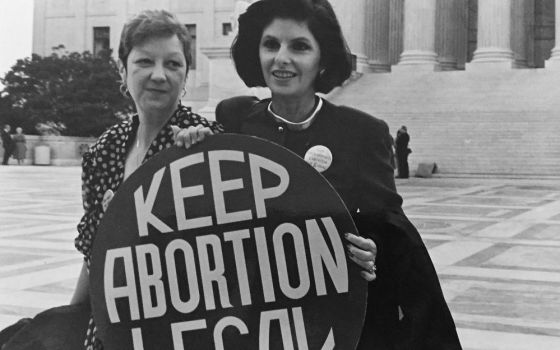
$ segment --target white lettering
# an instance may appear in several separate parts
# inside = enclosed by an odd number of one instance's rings
[[[144,350],[143,341],[141,330],[141,328],[132,328],[131,330],[132,334],[133,348],[135,350]]]
[[[199,320],[195,320],[175,323],[171,324],[172,335],[174,350],[184,350],[188,349],[184,346],[183,337],[183,333],[189,331],[198,330],[207,328],[205,320],[201,319]]]
[[[280,287],[284,295],[292,299],[299,299],[306,295],[310,287],[310,283],[309,272],[306,259],[305,245],[302,232],[296,225],[289,223],[283,223],[276,228],[273,234],[273,240],[274,248],[278,271],[278,278]],[[294,243],[296,263],[298,270],[299,286],[293,288],[290,284],[283,238],[286,235],[290,235]]]
[[[178,159],[170,164],[171,184],[172,184],[173,196],[175,207],[176,217],[178,230],[193,229],[212,225],[212,220],[211,216],[188,219],[187,220],[184,202],[184,198],[190,197],[199,196],[204,194],[204,190],[202,185],[191,186],[187,187],[182,187],[180,172],[183,169],[190,166],[204,162],[204,157],[203,153],[197,153]]]
[[[197,249],[199,257],[199,263],[201,275],[201,280],[203,288],[205,304],[207,310],[213,310],[216,308],[214,300],[214,294],[212,282],[217,282],[222,308],[232,307],[231,302],[230,304],[227,285],[227,281],[224,275],[225,269],[223,258],[223,254],[219,237],[215,235],[207,235],[205,236],[199,236],[196,238],[197,244]],[[212,249],[212,253],[214,260],[215,269],[211,269],[208,252],[208,248]]]
[[[294,350],[291,330],[290,326],[289,315],[287,309],[282,309],[278,310],[271,310],[262,312],[261,315],[259,329],[259,350],[268,350],[270,347],[270,340],[269,342],[271,324],[273,320],[278,320],[279,322],[282,337],[283,349],[286,350]]]
[[[329,274],[338,293],[343,293],[348,292],[348,273],[344,247],[339,234],[331,217],[326,217],[321,219],[326,229],[333,248],[335,257],[331,253],[323,235],[316,220],[306,220],[306,226],[307,236],[310,248],[311,259],[318,296],[327,294],[324,275],[323,264]]]
[[[236,266],[238,281],[239,293],[241,297],[242,306],[251,304],[251,292],[249,286],[247,266],[243,244],[243,240],[250,237],[250,233],[248,229],[229,232],[224,232],[224,241],[230,241],[232,242]]]
[[[124,248],[112,249],[107,250],[104,268],[104,288],[106,304],[109,317],[112,324],[120,321],[116,306],[116,299],[121,298],[128,298],[130,310],[131,320],[136,320],[140,319],[138,299],[135,283],[135,278],[132,251],[129,246]],[[125,286],[117,287],[114,285],[115,263],[116,259],[121,259],[122,257],[124,264],[124,275],[126,282]]]
[[[136,247],[136,252],[138,263],[138,277],[140,284],[144,318],[148,319],[149,318],[159,317],[165,314],[166,310],[166,305],[164,287],[162,280],[162,271],[158,247],[153,244],[144,244]],[[151,264],[153,271],[152,275],[148,274],[147,257],[150,256]],[[152,305],[151,291],[151,287],[153,287],[155,294],[155,305]]]
[[[246,210],[228,213],[226,210],[224,192],[244,188],[243,179],[239,178],[225,181],[221,178],[220,161],[229,161],[244,162],[244,156],[242,151],[210,151],[208,154],[212,187],[217,223],[222,224],[250,220],[252,219],[252,215],[251,210]]]
[[[223,331],[226,327],[231,326],[235,327],[239,330],[240,334],[248,334],[249,330],[244,322],[238,318],[231,316],[222,318],[220,321],[218,321],[214,329],[214,342],[216,350],[224,350],[224,344],[222,334],[223,336]]]
[[[177,311],[187,314],[195,310],[199,303],[200,299],[200,295],[198,287],[198,282],[196,266],[193,250],[189,243],[184,240],[179,239],[175,239],[168,244],[165,251],[166,266],[167,268],[171,302]],[[183,254],[185,261],[185,268],[187,275],[187,283],[189,291],[189,300],[185,302],[181,298],[179,288],[179,284],[177,276],[175,254],[178,250]]]
[[[292,308],[292,314],[294,321],[298,350],[308,350],[308,345],[306,331],[301,307]]]
[[[258,218],[263,218],[267,216],[265,202],[266,199],[278,197],[284,193],[288,187],[290,180],[288,172],[283,166],[268,159],[254,154],[249,154],[252,182],[255,200],[256,212]],[[264,188],[263,185],[261,175],[261,169],[265,169],[278,176],[280,180],[279,184],[275,187]]]
[[[154,204],[165,170],[163,167],[154,174],[146,199],[144,199],[142,185],[134,192],[136,215],[138,227],[138,232],[140,236],[148,236],[148,224],[150,224],[156,228],[159,232],[163,233],[172,232],[173,230],[153,214],[152,211]]]
[[[272,274],[270,264],[270,260],[267,245],[265,232],[263,227],[258,227],[254,229],[256,247],[262,284],[264,297],[265,302],[272,302],[276,301],[275,296],[272,278]]]

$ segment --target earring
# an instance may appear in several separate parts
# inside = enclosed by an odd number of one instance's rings
[[[183,87],[181,98],[179,98],[178,105],[179,108],[183,107],[182,102],[182,98],[184,98],[184,96],[185,96],[187,92],[186,87]]]
[[[127,86],[126,86],[125,82],[121,82],[120,87],[119,85],[119,90],[122,95],[126,98],[128,98],[130,97],[130,93]]]
[[[321,69],[319,73],[319,77],[322,77],[324,74],[326,70],[327,69],[322,68],[324,69]]]

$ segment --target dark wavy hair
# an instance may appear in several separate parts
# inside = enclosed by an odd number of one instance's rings
[[[118,53],[119,57],[126,69],[128,55],[135,46],[140,45],[152,38],[170,37],[176,34],[183,47],[183,51],[187,65],[186,66],[187,73],[192,62],[191,53],[191,38],[185,26],[179,22],[177,18],[172,14],[164,10],[146,10],[139,13],[128,21],[124,25],[121,35]]]
[[[317,41],[321,51],[321,66],[326,70],[316,78],[314,86],[316,92],[327,93],[337,86],[341,85],[350,75],[352,70],[351,55],[345,40],[339,23],[332,7],[327,0],[261,0],[252,4],[239,18],[239,30],[231,48],[231,53],[237,72],[248,87],[266,86],[261,67],[259,55],[259,47],[263,31],[275,18],[292,19],[298,22],[306,23],[310,31]]]

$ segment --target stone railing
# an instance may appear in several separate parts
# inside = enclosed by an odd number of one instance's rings
[[[37,163],[44,165],[68,166],[79,165],[81,164],[82,155],[88,147],[92,145],[96,140],[96,138],[84,137],[60,136],[45,136],[41,137],[34,135],[26,135],[26,142],[27,148],[25,164],[30,165]],[[48,145],[48,155],[49,155],[47,164],[43,164],[43,161],[35,162],[36,156],[36,147],[41,145]],[[12,157],[9,164],[17,164],[17,161]],[[0,149],[0,157],[4,156],[3,155],[4,150],[2,146]]]

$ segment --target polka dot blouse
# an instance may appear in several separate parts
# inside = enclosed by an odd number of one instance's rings
[[[126,157],[135,137],[139,123],[137,114],[129,120],[124,121],[108,129],[84,155],[82,161],[82,189],[83,205],[85,212],[78,225],[78,235],[75,241],[76,248],[84,254],[84,259],[89,270],[92,248],[97,228],[103,216],[102,200],[108,190],[116,192],[123,181]],[[142,162],[142,164],[160,151],[172,146],[174,142],[172,126],[183,128],[199,125],[208,126],[216,133],[224,132],[222,126],[215,122],[209,122],[204,118],[192,112],[190,108],[180,105],[164,127],[160,131],[151,144]],[[101,343],[96,337],[96,330],[93,318],[90,319],[84,345],[87,350],[93,350],[104,349]]]

